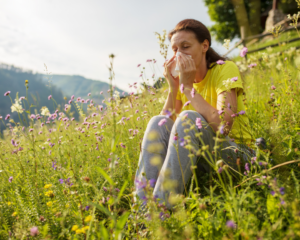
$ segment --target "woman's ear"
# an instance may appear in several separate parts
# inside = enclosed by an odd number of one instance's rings
[[[208,51],[209,47],[209,41],[206,39],[205,39],[202,44],[202,48],[204,54],[205,53]]]

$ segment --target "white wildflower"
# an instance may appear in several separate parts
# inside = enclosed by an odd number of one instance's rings
[[[271,47],[267,47],[266,49],[270,54],[273,50],[273,48]]]
[[[15,103],[11,106],[11,112],[15,112],[22,113],[23,111],[22,105],[20,104],[21,102],[17,99],[15,99]]]
[[[223,81],[223,83],[227,91],[230,91],[231,87],[233,83],[233,81],[231,81],[231,78],[227,78],[229,79]]]
[[[228,51],[230,47],[229,43],[230,45],[230,40],[228,39],[224,39],[224,42],[223,47],[225,47]]]
[[[262,56],[263,61],[268,62],[268,54],[267,53],[263,53]]]
[[[45,106],[41,108],[41,115],[46,116],[50,116],[51,115],[49,109]]]
[[[281,62],[279,62],[276,66],[277,69],[279,70],[283,69],[281,68],[283,67]]]

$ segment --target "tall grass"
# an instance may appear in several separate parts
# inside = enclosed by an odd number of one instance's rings
[[[240,58],[238,64],[242,71],[245,83],[247,114],[250,120],[252,133],[255,138],[264,137],[267,143],[267,149],[256,149],[257,158],[253,159],[248,172],[241,172],[241,179],[232,179],[226,169],[221,174],[214,172],[212,176],[204,175],[199,177],[199,194],[192,185],[187,196],[180,196],[175,199],[177,205],[171,212],[151,198],[152,189],[149,184],[145,189],[148,193],[146,214],[137,211],[141,203],[134,198],[134,178],[144,131],[150,118],[158,114],[162,108],[167,85],[163,83],[162,88],[156,89],[152,87],[143,73],[143,80],[147,83],[141,87],[134,82],[131,87],[139,89],[137,95],[132,93],[126,98],[120,99],[119,94],[114,91],[113,86],[118,81],[114,79],[113,66],[114,55],[110,56],[111,63],[110,67],[111,97],[105,100],[106,107],[92,104],[92,96],[88,96],[89,102],[73,98],[64,110],[57,106],[57,113],[48,113],[44,108],[43,115],[36,113],[30,118],[29,104],[22,102],[22,106],[25,110],[20,115],[20,123],[10,122],[0,142],[0,239],[177,239],[300,239],[299,173],[298,166],[300,150],[300,106],[299,65],[300,51],[288,51],[280,55],[275,52],[271,55],[251,55],[247,60]],[[72,121],[70,111],[78,111],[81,117],[79,122]],[[24,115],[29,115],[30,123],[21,122]],[[146,60],[151,69],[155,69],[153,60]],[[88,112],[82,110],[82,104],[88,104]],[[5,120],[3,115],[2,123],[7,124],[9,120]],[[11,93],[6,97],[11,97],[17,93]],[[257,66],[249,67],[254,62]],[[30,80],[25,85],[30,87]],[[220,179],[227,184],[222,185]]]

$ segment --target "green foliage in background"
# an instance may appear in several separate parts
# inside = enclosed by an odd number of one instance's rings
[[[208,8],[208,12],[211,19],[215,24],[209,28],[210,31],[217,41],[223,43],[224,39],[229,39],[240,38],[240,29],[236,17],[235,13],[234,6],[231,1],[223,0],[204,0],[205,4]],[[264,26],[256,26],[254,21],[249,18],[252,14],[254,18],[258,18],[254,16],[260,17],[261,14],[264,19],[266,19],[268,12],[272,7],[273,0],[242,0],[245,6],[248,15],[247,19],[254,35],[262,32],[264,30]],[[287,13],[293,14],[297,12],[297,3],[293,0],[281,0],[279,4],[278,8],[282,10],[284,13],[289,14]],[[256,1],[260,1],[260,11],[257,16],[255,8],[253,6]],[[258,29],[258,32],[255,30]]]

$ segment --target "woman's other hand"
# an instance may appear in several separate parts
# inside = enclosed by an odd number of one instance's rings
[[[186,87],[193,88],[193,84],[196,76],[196,68],[194,60],[190,57],[184,54],[180,54],[178,58],[180,75],[180,86],[182,83],[184,87]]]
[[[164,63],[164,72],[163,74],[166,79],[167,79],[170,89],[171,92],[173,92],[177,93],[179,86],[179,77],[174,78],[171,74],[171,70],[173,66],[174,68],[176,63],[175,58],[176,56],[174,55],[171,59]]]

